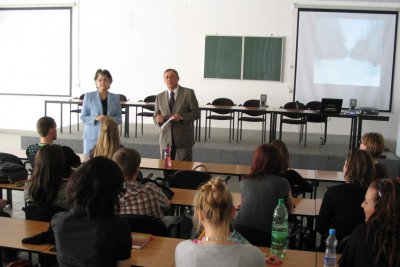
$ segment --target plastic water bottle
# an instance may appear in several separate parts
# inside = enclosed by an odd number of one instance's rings
[[[272,254],[277,256],[281,259],[285,257],[287,247],[288,233],[288,213],[286,207],[284,203],[284,199],[279,199],[278,204],[275,209],[273,214],[272,227],[271,251]]]
[[[170,167],[172,166],[171,157],[171,148],[168,143],[167,145],[164,149],[164,161],[165,167]]]
[[[330,229],[329,232],[329,236],[326,240],[326,247],[324,259],[324,267],[335,267],[336,265],[336,247],[338,243],[338,241],[335,236],[335,229]]]

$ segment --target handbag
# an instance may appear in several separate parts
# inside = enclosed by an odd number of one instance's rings
[[[0,162],[0,183],[8,183],[13,184],[18,181],[25,180],[26,180],[28,176],[28,172],[24,166],[22,165],[7,161],[3,160],[1,161]]]

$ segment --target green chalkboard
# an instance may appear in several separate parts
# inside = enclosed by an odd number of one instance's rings
[[[218,36],[206,36],[205,45],[205,52],[204,75],[205,78],[217,78],[236,79],[240,79],[241,77],[242,41],[242,37]]]
[[[281,81],[282,60],[283,42],[283,38],[279,37],[245,37],[244,46],[243,76],[243,79],[260,80],[266,80]]]
[[[206,36],[205,46],[204,78],[225,78],[236,79],[263,80],[282,81],[282,69],[283,47],[284,43],[283,37],[244,37],[222,36]]]

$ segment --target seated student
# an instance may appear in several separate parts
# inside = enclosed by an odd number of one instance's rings
[[[363,201],[365,194],[370,183],[375,176],[375,169],[373,159],[369,152],[361,150],[357,150],[349,153],[343,167],[344,178],[346,182],[329,188],[324,196],[317,221],[316,228],[321,235],[326,236],[330,228],[336,228],[336,236],[339,242],[353,231],[356,226],[364,221],[364,215],[360,206]]]
[[[375,133],[371,132],[372,133],[367,133],[362,136],[361,140],[360,149],[369,151],[374,159],[376,174],[375,178],[387,178],[389,177],[389,173],[387,168],[385,164],[379,162],[378,159],[380,157],[384,150],[384,140],[383,136],[379,133]]]
[[[280,140],[274,139],[270,144],[278,149],[281,154],[282,160],[282,169],[280,175],[281,176],[287,179],[290,185],[293,196],[297,196],[303,193],[308,192],[313,192],[313,186],[309,183],[297,172],[295,170],[289,169],[289,152],[284,142]]]
[[[353,231],[339,262],[339,267],[396,267],[400,266],[400,222],[399,218],[400,210],[400,179],[382,179],[374,180],[369,187],[362,205],[365,215],[365,224],[358,225]]]
[[[40,207],[55,206],[66,210],[69,206],[67,198],[66,189],[67,181],[63,179],[63,172],[65,164],[64,155],[62,148],[59,145],[53,144],[45,145],[38,151],[34,161],[35,167],[31,176],[27,183],[25,185],[25,202],[29,204],[33,204]]]
[[[281,170],[282,162],[280,152],[274,146],[267,144],[261,144],[256,150],[253,157],[250,174],[242,178],[240,182],[241,196],[241,206],[235,219],[235,223],[247,225],[263,229],[271,234],[272,226],[272,218],[273,212],[278,203],[278,199],[282,198],[286,199],[286,205],[289,212],[292,210],[292,197],[290,185],[287,180],[279,175]]]
[[[114,154],[113,159],[120,167],[125,178],[126,184],[126,189],[124,194],[120,196],[120,204],[121,208],[119,214],[131,214],[146,215],[160,218],[164,217],[164,212],[168,210],[170,206],[168,199],[157,185],[150,183],[141,184],[137,179],[139,172],[139,168],[141,160],[140,154],[134,149],[125,147],[120,149]]]
[[[118,127],[117,123],[111,118],[106,117],[101,124],[100,132],[97,143],[90,152],[90,158],[97,156],[104,156],[111,159],[116,151],[122,147],[119,134]]]
[[[34,159],[36,154],[40,148],[48,144],[52,144],[57,138],[57,127],[56,123],[53,118],[49,117],[41,117],[37,122],[36,127],[38,132],[40,136],[40,143],[30,145],[26,150],[26,154],[29,161],[33,169],[34,167]],[[77,168],[81,163],[80,157],[74,153],[74,152],[70,147],[66,146],[61,146],[64,153],[65,163],[65,167],[63,175],[64,178],[70,177],[72,172],[71,167]]]
[[[68,187],[68,197],[72,207],[69,211],[56,214],[52,220],[51,225],[54,232],[59,266],[130,266],[132,242],[131,234],[129,226],[125,219],[120,217],[115,214],[119,209],[119,195],[124,191],[124,178],[121,171],[116,163],[109,159],[101,156],[91,159],[83,165],[72,175],[70,183]]]
[[[175,259],[176,267],[187,266],[195,267],[198,266],[212,266],[216,267],[223,266],[237,267],[246,266],[265,266],[265,256],[261,253],[259,249],[246,242],[239,234],[230,232],[230,225],[235,213],[232,197],[226,184],[221,178],[214,178],[200,187],[194,199],[194,214],[195,222],[198,231],[203,226],[205,235],[201,240],[189,240],[183,241],[176,247],[175,254]]]

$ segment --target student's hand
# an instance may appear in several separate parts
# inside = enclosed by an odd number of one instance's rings
[[[7,200],[0,199],[0,209],[6,208],[4,207],[8,204]]]

